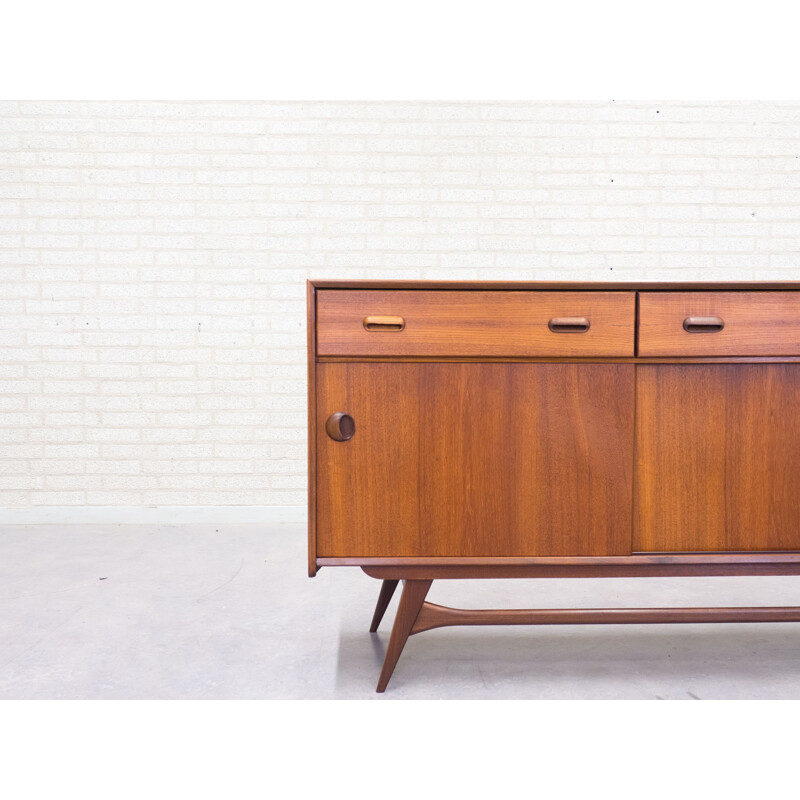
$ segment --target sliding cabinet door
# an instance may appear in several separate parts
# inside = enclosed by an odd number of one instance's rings
[[[461,557],[619,555],[630,553],[632,492],[634,366],[629,364],[491,363],[325,363],[317,365],[317,553],[319,557]],[[338,412],[353,419],[354,435],[343,441],[333,440],[326,430],[327,420]]]
[[[637,404],[634,551],[678,552],[683,551],[754,551],[800,550],[800,364],[719,364],[641,365],[637,366]]]

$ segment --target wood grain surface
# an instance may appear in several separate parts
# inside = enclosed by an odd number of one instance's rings
[[[639,365],[637,369],[636,473],[634,539],[634,551],[761,551],[800,550],[800,364],[732,365]]]
[[[384,692],[418,615],[431,585],[432,580],[405,580],[401,595],[400,602],[395,618],[388,646],[386,652],[376,691],[380,693]]]
[[[317,305],[317,355],[380,356],[632,356],[634,339],[634,292],[548,292],[319,290]],[[553,318],[586,318],[589,330],[579,332],[550,330],[548,325]],[[405,325],[401,330],[367,330],[363,321],[369,317],[400,317]]]
[[[800,281],[598,281],[549,281],[545,280],[523,281],[403,280],[359,279],[337,280],[312,279],[311,284],[318,289],[346,289],[417,290],[422,291],[433,290],[460,291],[470,290],[483,291],[558,291],[565,292],[582,291],[586,292],[609,291],[673,291],[800,291]]]
[[[641,292],[639,298],[638,356],[667,356],[684,355],[691,356],[800,355],[800,292]],[[724,328],[716,332],[688,332],[683,328],[685,319],[694,317],[705,318],[718,318],[724,321]]]
[[[312,281],[306,281],[307,341],[307,379],[308,383],[307,406],[309,437],[307,442],[308,452],[308,577],[313,577],[317,574],[316,521],[316,437],[311,434],[316,424],[316,291]]]
[[[630,553],[633,434],[633,365],[561,364],[355,363],[317,365],[317,553],[319,557],[582,555],[618,555]],[[350,441],[336,443],[325,434],[325,420],[338,410],[354,417],[356,432]]]
[[[378,628],[380,624],[396,589],[399,581],[397,580],[383,580],[381,586],[381,588],[372,619],[369,630],[371,632],[377,632]]]
[[[728,562],[715,560],[716,553],[700,555],[697,561],[691,563],[651,561],[642,561],[640,555],[621,557],[613,564],[600,557],[587,558],[584,563],[525,563],[524,559],[518,559],[516,563],[496,558],[475,559],[474,565],[458,564],[443,564],[433,558],[420,558],[413,562],[409,559],[395,565],[386,564],[364,563],[367,559],[348,560],[373,578],[385,579],[484,579],[569,578],[728,576],[800,575],[800,561],[779,561],[737,560]],[[320,559],[320,565],[333,565],[334,559]]]
[[[621,624],[733,623],[754,622],[800,622],[800,607],[700,607],[666,608],[518,609],[459,609],[424,602],[413,624],[411,635],[436,628],[456,626],[512,625]]]

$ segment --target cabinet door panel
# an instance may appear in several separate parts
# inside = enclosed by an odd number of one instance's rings
[[[800,364],[726,365],[639,365],[637,369],[636,494],[633,551],[767,551],[800,549]]]
[[[419,550],[419,448],[418,444],[419,406],[414,365],[372,364],[321,364],[317,366],[317,499],[317,555],[322,556],[379,555],[381,548]],[[335,412],[345,412],[354,419],[355,431],[351,439],[341,442],[332,440],[325,431],[326,420]]]
[[[356,557],[624,555],[630,553],[633,440],[633,365],[436,363],[408,364],[326,364],[318,365],[317,535],[319,557]],[[325,433],[325,420],[336,411],[344,411],[355,419],[356,434],[347,442],[334,442]]]

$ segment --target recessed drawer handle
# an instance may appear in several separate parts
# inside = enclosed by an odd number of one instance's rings
[[[403,317],[397,316],[367,316],[363,322],[364,328],[368,331],[381,331],[385,332],[398,331],[402,331],[405,326],[405,321]]]
[[[326,432],[330,438],[336,441],[347,441],[353,437],[355,430],[355,426],[353,418],[349,415],[343,412],[336,412],[329,417],[326,422]]]
[[[687,317],[683,323],[683,327],[686,332],[693,333],[712,333],[721,331],[724,327],[724,320],[718,317]]]
[[[559,333],[579,333],[588,331],[590,327],[590,322],[588,318],[584,317],[565,317],[561,318],[553,318],[549,320],[548,327],[552,332]]]

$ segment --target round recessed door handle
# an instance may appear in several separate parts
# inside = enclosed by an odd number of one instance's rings
[[[355,432],[355,424],[353,418],[348,414],[341,412],[336,412],[327,419],[325,427],[328,436],[335,441],[346,441],[352,438]]]

